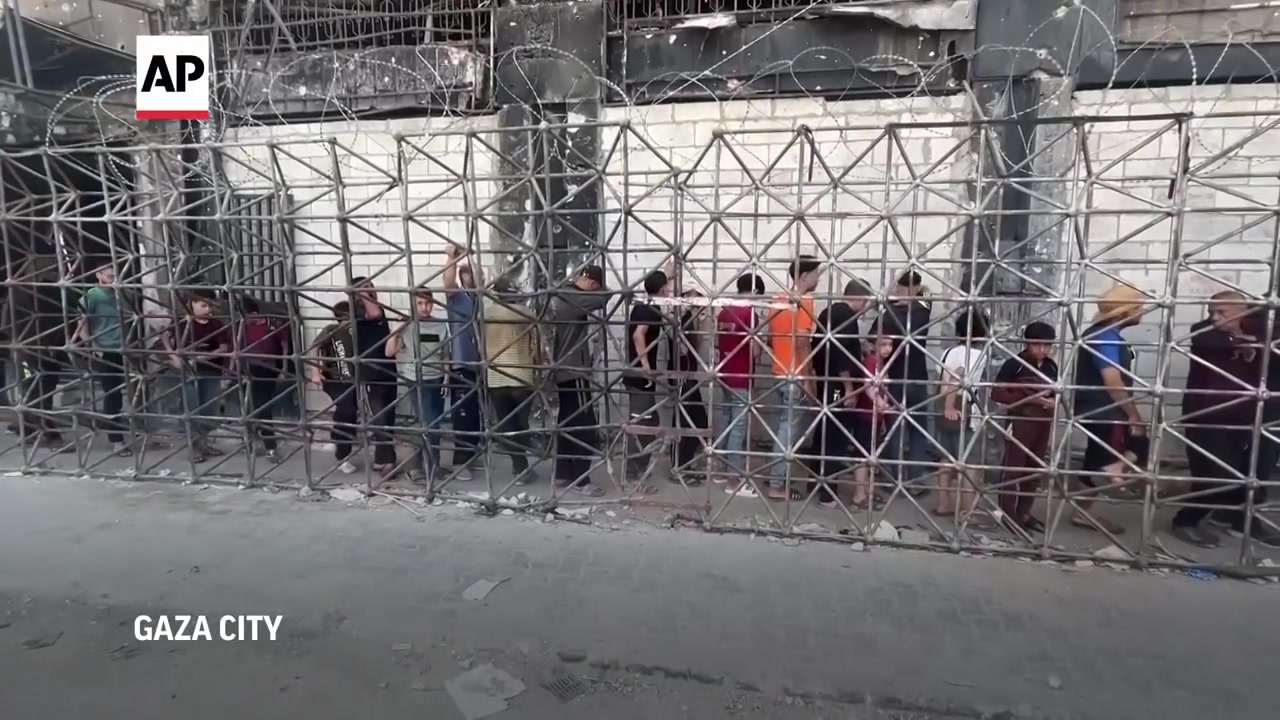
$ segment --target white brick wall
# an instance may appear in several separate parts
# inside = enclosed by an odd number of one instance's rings
[[[445,238],[466,243],[468,213],[494,196],[490,153],[466,153],[467,130],[483,131],[493,125],[493,117],[464,119],[448,118],[327,123],[237,129],[228,136],[223,165],[230,183],[239,190],[285,188],[294,202],[296,264],[299,284],[310,288],[302,308],[313,330],[330,319],[320,305],[341,301],[350,276],[370,276],[380,285],[405,288],[434,280],[444,263]],[[388,293],[384,299],[397,308],[409,308],[408,293]],[[345,246],[338,219],[341,208],[349,219]]]
[[[685,287],[701,286],[704,292],[731,289],[738,274],[751,269],[765,277],[772,290],[786,283],[786,263],[800,251],[839,261],[840,273],[829,273],[829,288],[840,288],[850,273],[885,286],[912,255],[940,277],[932,285],[956,278],[956,243],[965,153],[952,154],[964,133],[953,128],[907,128],[898,132],[902,147],[884,132],[891,123],[951,122],[963,116],[963,99],[957,98],[836,102],[817,99],[788,99],[609,108],[602,118],[608,122],[626,123],[630,129],[605,130],[619,139],[616,145],[605,138],[601,147],[614,147],[604,163],[612,192],[607,194],[605,224],[616,272],[634,284],[677,243],[689,256]],[[880,219],[887,212],[896,216],[894,226]],[[802,126],[812,129],[811,140],[798,131]],[[950,210],[955,216],[926,215]]]
[[[965,174],[964,131],[948,128],[905,128],[892,138],[884,130],[891,123],[949,123],[964,116],[963,100],[956,98],[838,102],[798,99],[608,108],[603,115],[600,146],[605,154],[601,232],[614,285],[636,285],[675,243],[691,258],[685,284],[709,291],[726,288],[756,260],[771,289],[786,283],[786,263],[799,251],[837,260],[841,272],[830,274],[829,289],[839,289],[851,273],[885,286],[912,255],[936,275],[934,289],[958,276],[956,243]],[[350,276],[367,275],[388,288],[433,281],[444,260],[444,237],[465,242],[469,215],[489,205],[497,192],[492,154],[478,141],[465,153],[469,129],[496,148],[495,117],[325,123],[238,129],[229,135],[224,153],[227,181],[240,190],[283,188],[293,197],[298,280],[309,289],[301,307],[313,332],[330,319],[323,305],[339,301]],[[350,220],[345,246],[340,231],[338,185]],[[393,306],[408,308],[408,295],[387,293]],[[818,158],[796,129],[809,126]],[[491,232],[480,223],[480,247],[487,250]]]
[[[1268,293],[1277,222],[1272,213],[1280,198],[1280,85],[1226,85],[1144,90],[1080,92],[1075,97],[1075,114],[1100,118],[1087,124],[1088,171],[1083,159],[1076,165],[1081,178],[1093,177],[1092,198],[1077,197],[1077,209],[1090,208],[1087,239],[1091,263],[1099,270],[1112,273],[1169,302],[1175,341],[1184,337],[1191,324],[1205,316],[1202,301],[1217,291],[1234,288],[1260,295]],[[1148,346],[1140,352],[1140,374],[1152,378],[1158,377],[1156,345],[1161,342],[1160,325],[1166,317],[1156,312],[1133,335]],[[1146,119],[1142,116],[1190,113],[1187,128],[1189,168],[1184,200],[1169,196],[1182,142],[1177,119]],[[1175,352],[1165,384],[1180,388],[1187,369],[1186,358]],[[1104,272],[1089,272],[1086,293],[1097,293],[1109,282]],[[1063,249],[1074,263],[1080,261],[1080,252],[1069,245]]]
[[[741,272],[757,271],[773,289],[786,283],[786,263],[799,251],[833,260],[825,291],[836,291],[852,273],[885,287],[910,258],[923,265],[934,289],[945,294],[961,273],[958,242],[969,204],[963,182],[975,173],[966,129],[944,125],[969,118],[964,97],[835,102],[817,99],[756,100],[607,108],[601,117],[602,184],[601,236],[614,285],[634,285],[676,245],[689,257],[685,285],[716,293],[730,288]],[[1280,100],[1276,86],[1207,87],[1077,93],[1073,111],[1094,118],[1085,124],[1087,156],[1061,177],[1068,214],[1082,219],[1083,252],[1071,233],[1060,247],[1056,292],[1075,297],[1082,280],[1086,298],[1120,277],[1168,301],[1176,336],[1204,314],[1196,301],[1229,286],[1260,294],[1267,291],[1280,192]],[[350,275],[370,275],[386,287],[431,282],[442,263],[445,237],[465,242],[469,227],[478,229],[480,247],[487,250],[492,232],[475,218],[496,196],[494,157],[479,141],[466,153],[468,130],[496,148],[494,117],[330,123],[236,130],[228,140],[226,178],[238,188],[287,187],[296,205],[298,274],[314,302],[302,304],[314,327],[327,320],[320,304],[337,302]],[[1169,193],[1180,145],[1177,121],[1141,117],[1189,112],[1190,176],[1181,205]],[[1140,344],[1140,373],[1155,378],[1161,316],[1153,316],[1136,334]],[[337,185],[343,189],[351,229],[345,245],[339,231]],[[1179,384],[1187,363],[1176,357],[1166,383]],[[398,292],[387,299],[407,309],[408,294]],[[1086,300],[1074,308],[1083,321],[1092,310]],[[1182,242],[1171,244],[1178,226]]]

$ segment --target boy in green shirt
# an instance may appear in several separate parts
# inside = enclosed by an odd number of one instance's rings
[[[133,454],[126,442],[127,427],[121,419],[127,377],[124,362],[125,340],[125,311],[114,286],[116,279],[114,268],[108,263],[100,266],[95,273],[98,285],[89,289],[80,300],[80,316],[75,334],[76,340],[89,348],[92,370],[102,390],[104,423],[115,454],[125,456]]]

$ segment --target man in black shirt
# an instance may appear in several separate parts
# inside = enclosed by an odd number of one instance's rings
[[[885,444],[901,463],[898,473],[900,482],[910,485],[909,494],[919,497],[929,490],[921,482],[929,471],[930,443],[928,436],[929,421],[927,409],[930,392],[928,387],[929,375],[926,350],[932,306],[918,272],[908,270],[899,277],[896,288],[891,293],[891,303],[882,317],[884,331],[893,337],[894,349],[886,374],[890,381],[889,394],[902,410],[897,435]]]
[[[872,292],[862,280],[855,278],[846,283],[843,299],[834,302],[819,314],[815,335],[817,342],[813,362],[822,414],[806,454],[812,456],[805,462],[818,484],[818,504],[833,508],[838,502],[835,492],[826,482],[847,467],[850,461],[866,457],[866,450],[871,444],[871,427],[854,409],[858,393],[866,379],[862,345],[864,334],[860,320],[870,304]],[[857,500],[866,497],[859,491]]]
[[[665,317],[653,300],[666,294],[670,276],[663,270],[655,270],[645,278],[644,289],[647,297],[633,305],[627,324],[625,343],[627,349],[628,367],[622,382],[628,391],[630,433],[628,437],[626,472],[629,480],[638,484],[641,490],[651,490],[652,486],[646,483],[654,451],[659,444],[656,431],[660,424],[657,382],[659,342],[664,329]]]
[[[554,485],[590,497],[601,497],[606,491],[590,480],[593,461],[601,456],[603,444],[595,409],[600,399],[599,388],[592,382],[596,371],[591,339],[600,335],[604,311],[611,296],[606,287],[606,274],[603,266],[587,265],[574,275],[569,282],[554,291],[551,303],[551,375],[557,386],[558,408]]]
[[[374,463],[372,469],[385,478],[394,472],[397,463],[394,443],[395,411],[398,394],[397,376],[394,353],[389,354],[387,341],[390,335],[390,326],[372,283],[368,278],[360,277],[353,281],[356,300],[355,306],[354,339],[356,354],[354,365],[356,381],[362,390],[368,406],[370,433],[374,441]]]
[[[312,383],[321,387],[333,402],[333,426],[330,436],[341,471],[349,474],[357,470],[348,459],[352,453],[355,436],[355,425],[358,421],[358,392],[354,382],[355,376],[351,359],[354,353],[350,307],[349,302],[343,301],[336,304],[333,309],[335,322],[322,330],[309,354],[313,360],[308,369],[308,378]]]
[[[682,296],[691,303],[681,314],[679,328],[672,341],[669,363],[674,377],[672,385],[677,391],[673,425],[681,431],[678,436],[676,461],[670,481],[692,487],[703,485],[706,469],[696,464],[704,456],[707,440],[704,436],[709,426],[709,415],[703,390],[703,356],[705,340],[709,333],[707,322],[708,309],[700,292],[690,290]]]

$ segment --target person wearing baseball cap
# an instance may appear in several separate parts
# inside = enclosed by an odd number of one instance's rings
[[[1117,283],[1102,294],[1092,323],[1083,334],[1081,346],[1077,352],[1075,373],[1074,418],[1086,433],[1087,444],[1080,483],[1091,488],[1097,488],[1102,484],[1118,485],[1124,482],[1123,474],[1145,467],[1149,449],[1144,421],[1135,403],[1131,389],[1134,354],[1122,331],[1139,324],[1145,309],[1145,295],[1135,287]],[[1083,499],[1077,502],[1078,510],[1071,522],[1076,526],[1091,529],[1101,528],[1114,535],[1122,533],[1125,528],[1088,514],[1094,500]]]

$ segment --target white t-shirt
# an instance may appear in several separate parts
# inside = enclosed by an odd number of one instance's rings
[[[950,375],[950,380],[960,385],[962,376],[970,386],[982,382],[988,364],[984,347],[957,345],[947,350],[944,354],[942,360],[944,372]],[[976,404],[975,393],[971,390],[963,392],[970,404],[969,423],[972,430],[978,428],[980,411]]]

